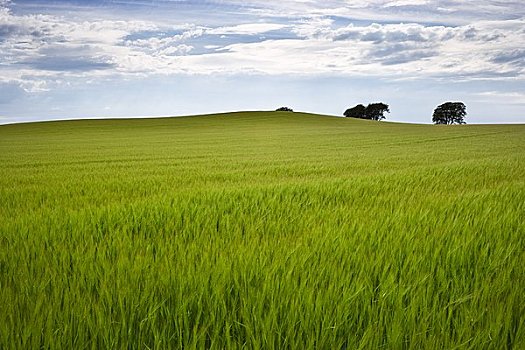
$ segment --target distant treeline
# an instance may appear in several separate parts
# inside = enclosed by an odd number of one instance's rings
[[[461,102],[446,102],[435,108],[432,117],[432,122],[435,124],[442,124],[446,125],[457,124],[465,124],[466,108],[465,104]],[[373,120],[378,121],[386,119],[385,113],[390,113],[389,105],[381,102],[376,103],[369,103],[366,107],[362,104],[359,104],[351,108],[349,108],[342,114],[346,117]],[[286,107],[280,107],[275,111],[289,112],[293,112],[293,109]]]

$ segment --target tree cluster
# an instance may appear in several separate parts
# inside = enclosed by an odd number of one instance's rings
[[[466,115],[466,106],[461,102],[446,102],[446,103],[439,105],[434,111],[432,119],[433,123],[438,124],[450,125],[453,124],[464,124],[466,123],[464,119]]]
[[[461,102],[447,102],[436,107],[433,113],[432,120],[433,124],[442,124],[446,125],[457,124],[466,124],[465,117],[467,113],[465,104]],[[372,120],[379,121],[385,119],[385,113],[390,113],[389,105],[381,102],[368,104],[365,108],[364,104],[359,104],[351,108],[349,108],[342,114],[346,117]],[[275,111],[293,112],[292,108],[286,107],[280,107]]]
[[[365,119],[380,121],[380,120],[385,119],[384,113],[390,113],[388,104],[381,103],[372,103],[365,107],[363,104],[359,104],[354,107],[348,109],[344,112],[344,116],[347,117]]]

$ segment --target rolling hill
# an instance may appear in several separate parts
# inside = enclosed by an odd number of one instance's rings
[[[525,125],[485,125],[439,126],[378,122],[287,112],[241,112],[203,116],[150,119],[64,121],[0,126],[0,348],[150,348],[347,349],[370,348],[425,349],[525,348]]]

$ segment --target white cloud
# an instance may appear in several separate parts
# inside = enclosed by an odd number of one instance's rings
[[[479,101],[484,102],[494,102],[496,101],[501,104],[508,104],[525,105],[525,93],[521,92],[513,92],[491,91],[488,91],[475,94]]]
[[[184,41],[202,36],[205,32],[205,28],[200,27],[196,28],[192,28],[185,31],[181,34],[174,35],[166,37],[150,37],[145,39],[125,40],[124,45],[132,49],[150,52],[151,54],[156,55],[162,52],[174,51],[173,52],[179,51],[188,53],[191,49],[191,46],[182,44]],[[119,42],[118,38],[115,42]]]
[[[226,27],[222,27],[206,30],[207,34],[217,35],[220,34],[224,35],[224,34],[247,35],[262,34],[266,32],[277,30],[281,29],[286,27],[286,25],[271,23],[248,23],[234,26]]]
[[[390,1],[385,4],[384,3],[384,7],[392,7],[411,6],[420,6],[427,5],[431,3],[429,0],[399,0],[397,1]]]
[[[267,3],[262,1],[243,2],[247,12],[245,23],[212,27],[198,23],[185,24],[119,19],[90,20],[49,14],[31,14],[19,15],[9,11],[10,2],[0,2],[0,54],[0,81],[18,82],[27,91],[44,91],[57,81],[66,81],[68,77],[98,78],[116,75],[135,75],[188,73],[192,74],[231,73],[297,74],[301,75],[316,74],[374,75],[393,78],[440,77],[454,77],[458,79],[525,77],[525,67],[515,63],[521,58],[525,41],[525,19],[501,19],[501,14],[494,14],[495,19],[488,18],[488,10],[505,9],[510,13],[515,6],[504,7],[501,2],[483,1],[470,12],[470,22],[457,26],[431,25],[420,22],[394,23],[370,23],[355,21],[356,16],[371,19],[388,18],[386,8],[400,8],[396,15],[409,19],[417,15],[411,7],[419,7],[423,10],[443,14],[439,6],[447,4],[447,8],[459,17],[467,8],[461,1],[398,0],[394,1],[341,1],[331,0],[323,2],[303,0]],[[266,39],[263,34],[274,31],[291,33],[287,37]],[[344,24],[338,23],[335,15],[349,16]],[[276,15],[273,20],[265,16]],[[478,17],[483,20],[471,20]]]

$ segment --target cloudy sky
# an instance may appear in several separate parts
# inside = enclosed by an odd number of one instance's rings
[[[445,101],[463,101],[467,106],[469,123],[525,123],[525,6],[521,0],[281,0],[277,1],[203,0],[128,0],[58,1],[0,0],[0,123],[69,118],[182,115],[241,110],[271,110],[281,106],[290,106],[295,110],[337,115],[357,103],[386,102],[392,109],[388,121],[430,123],[433,109]]]

